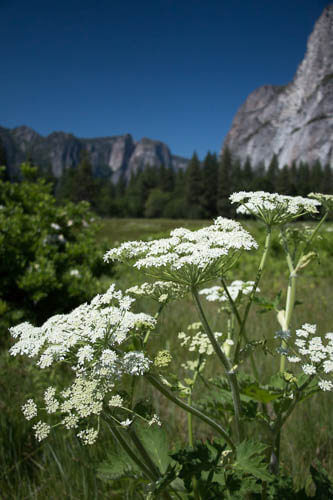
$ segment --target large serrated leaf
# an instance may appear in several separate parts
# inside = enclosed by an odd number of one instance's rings
[[[246,395],[247,396],[256,401],[264,403],[267,403],[274,400],[280,398],[281,394],[267,389],[261,388],[257,385],[255,384],[251,384],[241,389],[241,393]]]
[[[263,463],[264,458],[263,453],[268,446],[264,444],[253,440],[245,440],[237,446],[237,453],[236,460],[233,465],[233,469],[244,474],[249,474],[255,477],[264,481],[269,481],[273,478],[267,469],[267,464]]]
[[[153,461],[160,470],[163,475],[172,461],[168,453],[168,438],[166,433],[164,429],[154,425],[150,427],[145,424],[140,424],[136,423],[135,428],[137,434],[143,445]]]
[[[99,478],[105,481],[120,479],[120,478],[125,477],[131,476],[140,471],[139,467],[130,459],[126,452],[121,449],[112,450],[108,453],[107,457],[100,465],[97,469],[97,474]]]

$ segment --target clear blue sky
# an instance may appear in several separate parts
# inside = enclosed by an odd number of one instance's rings
[[[208,150],[218,152],[238,108],[255,88],[264,84],[285,84],[291,80],[305,53],[307,39],[323,9],[331,2],[316,0],[126,0],[59,0],[55,2],[35,0],[0,0],[0,51],[1,67],[0,90],[0,125],[11,128],[25,124],[44,135],[61,130],[82,137],[110,136],[131,133],[136,141],[145,136],[166,142],[174,154],[190,157],[195,149],[202,159]]]

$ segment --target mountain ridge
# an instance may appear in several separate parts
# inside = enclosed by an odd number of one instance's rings
[[[161,141],[144,137],[135,142],[131,134],[90,138],[80,138],[71,133],[56,130],[45,137],[26,125],[22,125],[11,129],[0,126],[0,138],[5,150],[10,177],[15,177],[18,173],[20,164],[28,159],[43,168],[50,167],[54,176],[60,178],[64,169],[74,167],[79,163],[81,151],[86,150],[89,154],[94,172],[101,171],[110,176],[113,182],[117,182],[122,175],[127,179],[140,168],[149,165],[158,166],[163,165],[174,169],[185,168],[189,160],[177,155],[172,155],[168,146]]]
[[[333,167],[333,4],[329,4],[324,10],[322,14],[316,22],[308,40],[306,54],[298,67],[292,81],[283,86],[269,85],[264,85],[252,91],[238,110],[233,120],[231,128],[222,144],[221,153],[227,146],[234,156],[243,162],[249,157],[254,165],[265,163],[266,167],[275,153],[281,165],[302,162],[313,163],[318,160],[323,164],[329,163]]]

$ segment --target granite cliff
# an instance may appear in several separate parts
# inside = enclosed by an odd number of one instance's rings
[[[77,138],[72,134],[61,132],[54,132],[44,138],[26,125],[12,129],[0,127],[0,139],[5,149],[10,175],[13,176],[17,174],[20,164],[28,159],[42,167],[51,167],[54,176],[60,177],[65,168],[75,167],[80,159],[80,152],[85,149],[89,152],[94,172],[98,175],[110,176],[115,183],[122,174],[127,178],[139,168],[148,165],[158,166],[163,165],[176,169],[186,167],[188,160],[181,157],[172,155],[167,145],[162,142],[145,138],[135,142],[130,134],[119,136],[96,138]]]
[[[292,82],[284,86],[264,85],[250,94],[235,116],[231,128],[224,141],[222,148],[229,147],[234,156],[243,161],[249,156],[254,166],[263,163],[267,165],[275,153],[277,155],[280,166],[302,161],[312,163],[319,159],[322,164],[329,164],[333,167],[333,4],[329,4],[316,23],[313,31],[308,40],[307,49],[304,59],[299,66]]]

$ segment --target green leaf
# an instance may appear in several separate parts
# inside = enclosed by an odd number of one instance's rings
[[[316,487],[316,492],[315,499],[322,500],[333,498],[333,483],[329,478],[327,473],[318,460],[316,460],[316,467],[310,466],[310,471],[311,475]]]
[[[245,440],[237,446],[237,453],[236,460],[233,465],[234,470],[242,473],[243,474],[248,474],[264,481],[269,481],[273,478],[267,469],[267,464],[263,463],[264,458],[263,453],[268,446],[264,444],[257,441],[251,440]]]
[[[243,394],[258,402],[267,403],[274,400],[278,399],[281,395],[281,394],[274,391],[262,388],[255,384],[251,384],[241,389],[241,394]]]
[[[150,427],[145,424],[141,424],[135,423],[135,429],[138,436],[152,460],[157,466],[163,475],[165,473],[168,467],[171,462],[171,459],[168,453],[168,438],[166,433],[163,428],[154,425]]]
[[[97,474],[100,479],[106,481],[115,480],[124,477],[132,476],[140,471],[139,467],[132,461],[125,451],[119,448],[112,450],[108,453],[107,457],[101,464],[97,469]]]

